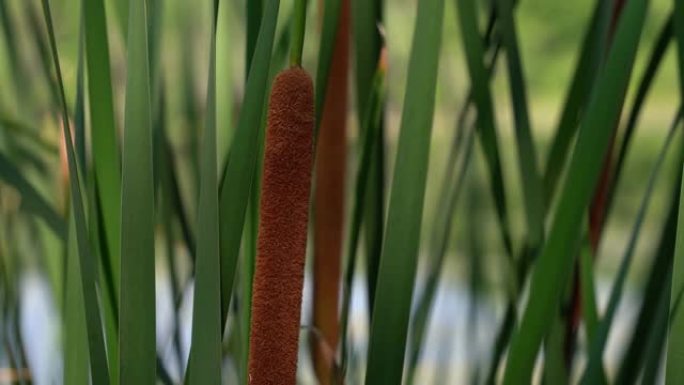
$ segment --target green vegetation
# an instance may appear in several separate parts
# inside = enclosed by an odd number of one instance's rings
[[[525,383],[679,383],[684,373],[684,149],[684,1],[680,0],[319,0],[203,0],[0,0],[0,383],[129,384],[180,384],[261,383],[275,376],[284,383],[364,384]],[[340,334],[330,341],[313,325],[312,297],[305,292],[299,309],[301,278],[310,283],[312,239],[326,231],[335,231],[334,253],[343,257],[333,273],[340,300],[316,300],[333,318],[326,333]],[[344,231],[310,223],[327,205],[307,200],[309,167],[337,182]],[[316,144],[326,104],[344,106],[335,112],[347,141],[331,147],[347,152],[339,167],[315,167]],[[305,73],[312,74],[314,93],[301,102],[298,94],[285,97],[272,87],[276,73]],[[293,137],[289,145],[276,135],[265,147],[267,123]],[[347,62],[337,61],[335,41],[349,42]],[[48,287],[46,305],[36,306],[35,285]],[[33,336],[38,328],[57,335],[49,342]],[[305,85],[283,81],[289,93]],[[350,12],[343,29],[338,29],[341,12]],[[297,126],[305,130],[306,138],[286,129]],[[265,189],[269,204],[259,206]],[[40,351],[58,351],[47,359]]]

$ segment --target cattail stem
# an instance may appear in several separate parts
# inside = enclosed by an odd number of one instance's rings
[[[306,8],[307,0],[295,0],[294,5],[294,19],[292,25],[292,41],[290,55],[290,65],[293,67],[301,67],[306,21]]]
[[[270,99],[264,157],[260,218],[255,276],[253,289],[249,363],[249,385],[294,385],[296,381],[297,356],[304,267],[307,237],[307,228],[313,148],[314,111],[313,106],[313,86],[310,76],[300,68],[292,68],[279,73],[274,82]]]

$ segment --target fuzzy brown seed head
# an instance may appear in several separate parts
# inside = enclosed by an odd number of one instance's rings
[[[308,213],[312,162],[314,117],[313,86],[310,76],[300,68],[291,68],[280,73],[275,79],[271,93],[269,105],[263,169],[261,202],[256,267],[254,280],[249,365],[249,382],[253,385],[295,385],[296,374],[300,315],[307,233]]]

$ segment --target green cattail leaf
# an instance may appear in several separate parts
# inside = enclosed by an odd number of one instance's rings
[[[590,342],[594,338],[598,325],[598,310],[596,302],[595,276],[594,271],[594,256],[591,249],[591,246],[586,236],[580,249],[579,260],[580,284],[582,303],[582,312],[587,338]]]
[[[396,172],[392,184],[386,231],[380,263],[373,314],[382,315],[373,317],[370,331],[368,361],[366,376],[366,384],[401,384],[413,286],[415,278],[429,152],[441,40],[444,9],[444,0],[425,0],[419,1],[408,70],[408,75],[395,168]]]
[[[605,346],[623,291],[628,272],[631,264],[644,219],[654,190],[657,177],[665,159],[669,145],[673,142],[673,138],[681,118],[681,108],[677,114],[661,149],[646,186],[646,190],[638,210],[636,219],[630,235],[629,240],[610,294],[605,313],[590,344],[589,360],[582,382],[586,384],[602,384],[603,353]]]
[[[219,218],[217,168],[216,125],[216,47],[215,22],[212,31],[209,74],[207,92],[207,112],[202,144],[202,155],[200,173],[200,191],[197,224],[198,232],[195,271],[195,287],[193,305],[192,342],[188,367],[188,384],[221,384],[221,349],[222,333],[221,312],[221,270],[219,254]]]
[[[119,284],[120,280],[120,233],[121,179],[120,160],[114,114],[112,85],[110,68],[109,45],[107,37],[107,23],[105,15],[104,0],[82,0],[85,28],[85,43],[87,78],[92,138],[92,155],[98,194],[102,210],[102,221],[105,237],[104,241],[109,253],[110,269],[113,275],[117,299],[120,292]],[[110,357],[110,362],[116,358]],[[112,365],[114,371],[116,365]]]
[[[668,211],[658,245],[653,258],[644,290],[643,298],[636,323],[616,377],[616,383],[623,384],[636,384],[639,378],[639,374],[647,358],[645,354],[650,338],[649,330],[652,330],[657,316],[660,299],[666,297],[665,313],[669,313],[669,303],[671,282],[672,260],[676,236],[679,201],[679,182],[674,189]],[[662,278],[667,276],[671,277],[668,281]]]
[[[115,10],[117,26],[120,33],[122,37],[123,44],[127,44],[126,37],[129,27],[128,28],[129,18],[129,0],[107,0],[108,4],[112,6],[110,7]]]
[[[154,193],[149,63],[148,52],[147,5],[145,1],[130,1],[128,35],[128,65],[126,91],[121,204],[121,253],[120,332],[120,384],[154,383],[156,377],[155,268],[154,235]]]
[[[654,321],[648,333],[648,341],[644,352],[646,359],[644,365],[644,371],[641,380],[643,384],[655,384],[659,378],[661,378],[663,360],[662,359],[664,347],[667,339],[667,335],[669,318],[670,313],[669,309],[670,299],[670,294],[669,290],[665,290],[660,297],[655,305],[655,316]],[[667,275],[662,278],[665,282],[666,289],[671,289],[672,273],[670,269]]]
[[[670,330],[667,347],[666,366],[666,384],[674,384],[684,376],[684,365],[681,364],[681,360],[684,355],[684,307],[680,306],[676,307],[679,311],[674,310],[684,284],[684,199],[680,199],[679,217],[678,221],[676,245],[674,254],[670,312]],[[674,9],[673,16],[674,34],[677,42],[680,86],[680,97],[684,102],[684,0],[674,0]],[[684,187],[683,186],[680,192],[684,197]],[[682,179],[682,186],[684,185],[684,179]]]
[[[527,94],[521,59],[518,47],[518,42],[514,16],[513,0],[497,0],[498,19],[503,46],[506,51],[506,59],[508,66],[509,77],[515,124],[515,130],[518,147],[518,154],[527,223],[527,238],[528,246],[534,249],[541,243],[544,235],[544,223],[543,223],[545,208],[542,184],[538,171],[536,151],[531,131],[527,100]],[[478,88],[485,88],[488,82],[474,82],[474,91],[477,95]],[[485,74],[484,66],[480,66],[480,74]]]
[[[561,177],[571,145],[584,111],[588,103],[592,87],[599,70],[605,47],[611,11],[610,2],[597,0],[589,28],[585,36],[578,61],[560,118],[547,159],[544,175],[545,201],[550,204],[553,199]]]
[[[610,50],[605,67],[592,94],[590,103],[584,117],[568,172],[548,238],[536,262],[531,278],[529,298],[519,328],[510,345],[504,379],[504,384],[517,384],[530,382],[537,352],[544,336],[549,330],[563,291],[572,271],[573,251],[568,245],[575,244],[579,239],[584,210],[588,204],[600,171],[599,167],[612,135],[611,127],[618,118],[629,81],[637,48],[649,2],[642,0],[629,0],[619,21],[613,44]]]
[[[80,277],[80,269],[78,257],[75,222],[72,211],[69,220],[69,232],[66,250],[67,267],[65,280],[66,288],[64,310],[64,384],[89,385],[88,341],[86,332],[86,316],[84,310],[83,294]]]
[[[491,187],[505,250],[510,258],[513,252],[508,218],[505,189],[502,170],[492,96],[489,88],[490,74],[484,64],[485,51],[478,27],[476,2],[459,0],[457,3],[459,11],[459,20],[461,27],[468,69],[471,80],[470,96],[477,110],[477,128],[491,178]]]
[[[268,90],[269,70],[271,62],[271,57],[280,0],[268,0],[265,4],[264,13],[250,71],[248,77],[243,105],[220,186],[220,216],[221,294],[221,322],[225,325],[232,293],[235,270],[245,218],[246,209],[252,186],[257,159],[258,138],[263,138],[263,108]]]
[[[414,376],[419,356],[423,347],[426,331],[429,324],[431,311],[433,307],[443,269],[452,230],[456,204],[461,191],[463,190],[471,161],[474,142],[475,128],[467,128],[461,124],[461,131],[456,136],[450,153],[449,160],[441,188],[435,230],[430,245],[430,259],[425,286],[418,297],[412,319],[412,325],[409,336],[410,349],[409,354],[409,383],[416,383]],[[460,160],[455,159],[460,155]],[[455,170],[457,163],[459,167]]]
[[[245,2],[247,23],[247,33],[246,42],[247,40],[245,55],[246,70],[245,79],[246,80],[248,76],[248,71],[251,67],[252,60],[256,46],[257,40],[259,34],[263,11],[263,6],[264,0],[252,0]]]
[[[673,0],[674,4],[673,18],[674,34],[677,42],[680,86],[682,98],[684,98],[684,2],[681,0]]]
[[[42,0],[43,14],[47,28],[52,58],[60,93],[61,115],[63,130],[63,137],[66,145],[69,174],[69,181],[71,192],[71,203],[74,211],[75,223],[80,269],[80,276],[86,319],[86,327],[88,338],[88,344],[92,383],[102,384],[106,385],[110,383],[109,371],[102,329],[102,322],[100,314],[100,307],[96,287],[96,262],[90,250],[86,215],[84,207],[84,201],[80,183],[80,172],[71,134],[61,69],[50,9],[48,0]]]
[[[354,47],[353,51],[355,66],[355,86],[359,126],[363,127],[366,111],[370,109],[373,79],[383,42],[380,34],[379,25],[382,21],[383,0],[351,0],[351,7],[352,36]],[[365,210],[363,221],[365,242],[368,291],[369,316],[372,315],[372,310],[382,243],[384,224],[385,188],[385,165],[384,124],[382,118],[378,123],[379,134],[375,136],[374,153],[371,165],[369,185],[367,187]]]
[[[605,215],[607,217],[612,209],[614,201],[615,190],[621,178],[627,153],[636,128],[637,122],[656,75],[659,69],[673,35],[673,18],[672,14],[666,21],[663,26],[654,45],[646,67],[642,75],[627,121],[615,164],[609,194],[610,194],[607,200],[609,205]]]
[[[340,318],[340,337],[341,367],[346,368],[349,342],[347,337],[349,333],[349,320],[354,274],[356,270],[357,252],[364,211],[367,203],[365,199],[369,186],[372,182],[370,175],[372,171],[374,154],[378,151],[376,140],[380,132],[380,121],[385,100],[385,69],[379,67],[374,77],[369,100],[368,108],[362,129],[363,135],[358,167],[354,183],[354,197],[351,214],[350,230],[346,247],[347,256],[345,261],[344,276],[342,284],[342,294]]]
[[[670,313],[669,334],[667,347],[666,366],[666,384],[675,384],[682,378],[683,370],[680,360],[684,355],[684,335],[682,326],[684,325],[684,307],[678,306],[684,286],[684,270],[682,266],[684,263],[684,225],[684,198],[684,178],[681,179],[682,186],[680,192],[679,213],[678,217],[676,241],[673,260],[673,272],[671,293],[670,300]],[[684,165],[681,170],[684,176]]]

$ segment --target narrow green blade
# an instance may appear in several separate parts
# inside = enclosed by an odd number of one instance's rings
[[[408,77],[395,168],[396,172],[392,184],[386,232],[378,275],[376,295],[370,332],[366,384],[400,384],[402,380],[403,365],[412,295],[415,278],[430,143],[444,11],[444,0],[425,0],[419,2],[408,71]]]
[[[359,163],[354,183],[354,199],[352,207],[350,227],[346,248],[347,253],[345,262],[340,316],[340,340],[341,366],[344,371],[346,367],[350,342],[347,337],[349,332],[349,318],[354,276],[356,271],[357,253],[364,211],[367,203],[365,199],[369,186],[372,182],[371,175],[373,164],[373,156],[378,150],[376,140],[380,133],[380,121],[382,114],[384,102],[385,86],[384,82],[386,69],[379,67],[374,77],[366,117],[362,128],[363,136],[361,146],[361,152],[359,156]]]
[[[69,220],[69,232],[66,253],[67,264],[65,281],[66,285],[64,312],[64,384],[83,385],[89,385],[89,380],[88,342],[86,332],[86,316],[84,310],[83,294],[80,277],[80,269],[78,257],[75,222],[72,211]]]
[[[679,200],[679,183],[676,183],[671,201],[658,244],[650,269],[649,277],[644,290],[643,298],[638,317],[616,378],[616,383],[629,385],[637,383],[638,377],[646,359],[645,353],[649,338],[649,332],[656,319],[660,298],[667,297],[666,313],[669,309],[670,285],[669,280],[663,280],[665,276],[671,276],[673,251],[675,246]]]
[[[677,229],[676,243],[674,252],[673,265],[673,277],[671,293],[669,333],[666,362],[666,384],[675,384],[679,382],[684,374],[684,367],[681,363],[681,360],[684,355],[684,307],[680,306],[676,306],[684,286],[684,224],[684,198],[684,178],[682,178],[682,182]],[[681,170],[684,176],[684,165]]]
[[[220,187],[220,216],[219,221],[220,234],[221,276],[221,324],[225,325],[232,292],[236,265],[245,219],[245,213],[253,181],[254,171],[257,159],[258,138],[263,137],[262,130],[263,109],[268,88],[270,62],[280,1],[276,0],[268,0],[265,5],[264,14],[246,87],[245,97]]]
[[[61,70],[51,14],[48,0],[42,0],[43,13],[48,32],[53,64],[59,86],[63,129],[63,137],[66,144],[71,194],[71,202],[74,212],[79,259],[81,271],[80,275],[86,318],[86,327],[88,335],[89,356],[91,365],[91,373],[92,383],[108,385],[110,380],[102,328],[102,322],[99,310],[99,303],[96,287],[96,264],[90,249],[86,217],[84,207],[84,200],[80,184],[79,169],[72,140]]]
[[[247,70],[251,69],[252,58],[253,58],[261,23],[263,12],[263,4],[264,0],[252,0],[245,2],[246,9],[247,29],[247,41],[245,55],[246,55],[245,60]],[[248,78],[248,71],[246,71],[245,80]]]
[[[468,128],[464,126],[460,128],[467,132],[461,135],[457,134],[455,142],[464,142],[454,144],[450,153],[450,157],[456,158],[457,153],[462,155],[459,162],[454,159],[449,162],[447,166],[451,170],[447,170],[443,183],[440,199],[440,207],[436,221],[434,235],[431,240],[430,247],[430,263],[425,286],[418,298],[416,304],[409,336],[410,349],[409,354],[409,375],[411,379],[410,383],[416,383],[414,378],[419,356],[423,347],[425,337],[443,268],[448,245],[451,237],[456,204],[465,183],[471,161],[471,156],[474,145],[474,128]],[[454,170],[457,162],[459,166],[458,171]],[[470,255],[475,258],[480,256]],[[476,239],[470,239],[475,243]]]
[[[506,53],[515,124],[515,130],[518,147],[518,157],[522,183],[527,224],[527,238],[528,246],[534,249],[539,245],[543,238],[544,229],[543,224],[545,205],[541,180],[538,172],[536,152],[531,130],[528,112],[526,84],[523,73],[522,61],[518,47],[518,42],[516,28],[514,20],[514,10],[512,0],[497,0],[500,32]],[[479,88],[486,86],[488,82],[483,83],[475,83],[473,90],[477,94]],[[486,74],[483,66],[481,66],[479,73]]]
[[[120,384],[154,383],[156,378],[155,267],[154,236],[154,189],[152,155],[152,138],[147,25],[147,6],[145,1],[131,1],[129,10],[128,57],[126,92],[121,203],[121,274],[120,313]]]
[[[90,116],[92,136],[92,153],[97,185],[97,190],[102,206],[102,213],[106,246],[109,251],[110,261],[110,266],[114,279],[117,298],[119,294],[120,270],[120,231],[121,181],[120,161],[113,106],[113,95],[110,68],[109,47],[107,36],[107,25],[104,6],[104,0],[82,0],[84,14],[86,55]]]
[[[217,169],[216,128],[216,39],[214,22],[212,29],[209,74],[207,92],[207,112],[203,136],[200,176],[200,191],[198,211],[195,287],[193,305],[192,342],[187,373],[188,385],[221,384],[221,344],[222,340],[221,299],[221,271],[219,249],[219,215]]]
[[[366,112],[370,108],[373,79],[383,42],[379,29],[379,25],[382,21],[383,0],[351,0],[351,9],[352,35],[354,48],[353,52],[355,65],[355,86],[359,126],[363,127]],[[375,139],[373,160],[371,164],[370,178],[365,199],[367,200],[363,221],[365,242],[368,291],[369,316],[372,316],[373,301],[377,279],[377,272],[381,253],[384,224],[385,188],[385,166],[384,123],[382,118],[378,123],[379,134]]]
[[[592,253],[591,246],[586,238],[582,244],[579,256],[580,286],[582,302],[582,314],[585,326],[585,331],[587,336],[587,340],[591,341],[594,337],[598,326],[598,308],[596,302],[596,294],[594,272],[594,256]]]
[[[684,366],[680,363],[684,355],[684,311],[682,306],[677,306],[674,312],[675,306],[684,285],[684,200],[680,198],[679,217],[678,221],[676,243],[674,255],[670,311],[670,330],[667,347],[665,384],[674,384],[684,378]],[[684,0],[674,0],[674,11],[673,15],[674,33],[677,43],[681,100],[684,101]],[[683,178],[681,193],[684,197],[684,180]]]
[[[673,18],[671,15],[664,24],[653,47],[650,57],[639,84],[627,121],[615,164],[608,199],[608,208],[605,214],[607,218],[614,204],[614,197],[616,188],[620,181],[624,168],[625,160],[636,129],[637,123],[648,95],[652,87],[655,78],[673,36]]]
[[[630,0],[625,7],[603,72],[594,90],[580,130],[578,139],[548,238],[536,262],[531,279],[529,297],[520,326],[510,345],[504,379],[504,384],[516,384],[529,383],[539,347],[544,336],[548,332],[563,291],[572,270],[573,259],[573,249],[567,246],[578,241],[584,210],[588,204],[600,171],[599,165],[608,146],[612,133],[611,127],[618,118],[629,81],[639,39],[648,7],[648,2],[643,0]]]
[[[589,101],[589,96],[600,66],[604,50],[610,17],[610,2],[602,0],[597,0],[590,25],[583,42],[580,55],[553,140],[547,159],[544,175],[544,183],[547,203],[551,203],[559,183],[571,145],[584,111]]]
[[[662,147],[647,183],[647,187],[639,207],[633,228],[630,235],[629,240],[610,294],[605,313],[591,342],[589,353],[589,360],[582,380],[583,384],[602,384],[603,355],[606,343],[623,291],[628,272],[632,261],[643,223],[655,186],[656,179],[663,164],[669,147],[680,121],[681,113],[681,108],[674,120]]]

